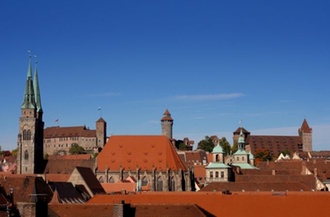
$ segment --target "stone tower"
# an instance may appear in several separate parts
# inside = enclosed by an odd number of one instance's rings
[[[303,151],[308,152],[308,151],[312,151],[312,128],[310,128],[306,120],[305,118],[302,124],[301,129],[300,127],[298,131],[300,138],[301,136],[303,147]]]
[[[38,78],[37,63],[35,68],[34,77],[32,77],[31,55],[29,58],[28,70],[23,102],[21,108],[21,115],[19,119],[19,128],[18,139],[17,146],[18,144],[17,169],[17,174],[33,174],[42,173],[44,165],[43,154],[43,137],[44,123],[42,119],[43,113],[40,94]]]
[[[96,144],[98,148],[103,148],[106,142],[106,132],[107,124],[102,117],[100,118],[96,121],[96,132],[97,142]]]
[[[167,108],[163,115],[163,118],[161,119],[162,135],[166,135],[169,139],[172,139],[173,125],[173,120],[169,111],[168,110]]]

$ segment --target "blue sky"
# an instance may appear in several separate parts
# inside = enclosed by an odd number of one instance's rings
[[[177,139],[188,137],[197,143],[207,135],[225,136],[232,143],[232,132],[239,127],[239,123],[253,134],[282,135],[298,135],[297,131],[305,117],[313,131],[313,149],[318,150],[330,149],[328,138],[330,123],[329,79],[330,75],[330,1],[312,1],[254,1],[101,1],[14,1],[5,0],[0,2],[0,63],[1,81],[0,144],[3,149],[15,149],[20,108],[23,98],[28,61],[28,49],[37,56],[39,76],[45,127],[57,125],[54,120],[59,119],[60,126],[76,126],[85,125],[93,129],[100,114],[97,108],[102,107],[102,117],[108,122],[108,134],[161,134],[160,120],[167,107],[174,118],[173,136]]]

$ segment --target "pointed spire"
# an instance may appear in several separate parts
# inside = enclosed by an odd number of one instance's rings
[[[27,75],[26,86],[24,94],[24,98],[23,103],[21,108],[28,108],[32,109],[35,108],[35,104],[34,91],[32,77],[32,72],[31,59],[30,50],[29,53],[29,61]]]
[[[35,65],[35,69],[33,82],[34,88],[35,97],[35,101],[37,109],[37,112],[42,112],[41,100],[40,93],[38,77],[37,62],[37,61],[36,59]]]

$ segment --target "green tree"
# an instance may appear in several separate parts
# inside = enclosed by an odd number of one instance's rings
[[[256,160],[263,161],[271,161],[272,159],[272,157],[269,151],[267,150],[258,150],[256,151],[254,156]]]
[[[84,148],[80,146],[76,143],[73,143],[69,151],[70,154],[86,154],[86,152]]]
[[[214,145],[210,137],[209,136],[205,136],[205,139],[200,141],[198,144],[198,148],[209,152],[213,152],[212,151],[214,147]]]
[[[222,137],[220,140],[220,145],[222,148],[225,155],[230,155],[231,147],[230,143],[229,143],[225,137]]]
[[[235,142],[232,147],[231,149],[231,153],[234,154],[238,149],[238,144],[239,143]]]
[[[11,151],[12,155],[13,156],[17,158],[18,154],[18,149],[17,148]]]
[[[182,142],[178,144],[178,149],[184,151],[187,149],[187,148],[184,142]]]

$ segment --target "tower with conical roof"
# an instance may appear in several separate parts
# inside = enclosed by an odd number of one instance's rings
[[[31,56],[29,56],[29,60],[28,67],[26,83],[24,94],[23,102],[21,108],[21,115],[19,119],[18,147],[17,166],[17,174],[31,174],[42,173],[44,165],[43,154],[43,135],[44,123],[42,119],[43,113],[41,102],[40,92],[38,78],[38,74],[37,67],[35,67],[34,78],[32,75]]]
[[[174,138],[172,137],[173,129],[173,120],[170,113],[168,109],[166,109],[163,115],[163,118],[161,119],[162,135],[165,135],[170,139]]]
[[[304,119],[301,127],[298,131],[299,135],[301,138],[303,146],[303,151],[308,152],[308,151],[312,151],[312,128],[310,128],[308,124],[306,119]]]

